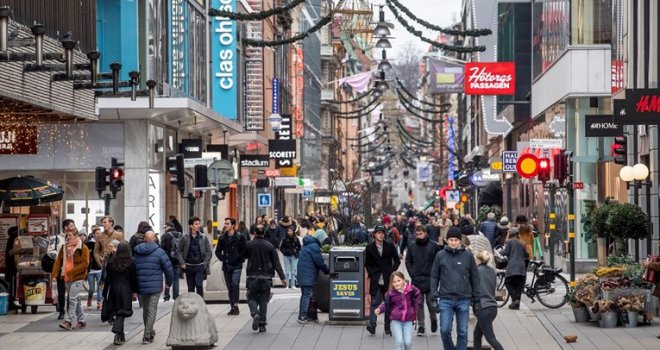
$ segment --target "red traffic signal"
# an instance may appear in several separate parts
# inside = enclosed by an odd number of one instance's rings
[[[119,167],[112,167],[110,170],[109,177],[110,177],[109,181],[110,191],[113,193],[120,191],[124,184],[123,182],[124,170]]]
[[[537,179],[542,182],[544,183],[550,180],[550,172],[551,168],[550,163],[550,159],[548,158],[539,158],[538,163],[538,170]]]

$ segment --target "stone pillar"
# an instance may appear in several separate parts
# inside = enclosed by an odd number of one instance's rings
[[[125,236],[127,240],[134,234],[140,221],[147,221],[148,217],[148,180],[149,170],[147,150],[149,149],[148,144],[148,122],[145,120],[126,120],[124,124],[125,153],[124,198],[124,220],[123,224],[125,231]]]

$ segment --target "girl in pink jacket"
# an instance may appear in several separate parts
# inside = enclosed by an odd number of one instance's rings
[[[403,273],[399,271],[395,271],[391,275],[389,289],[385,296],[385,301],[375,310],[376,316],[385,313],[386,318],[385,322],[390,324],[391,330],[394,340],[394,350],[412,350],[412,342],[413,328],[416,318],[416,311],[421,301],[421,294],[418,288],[407,282]]]

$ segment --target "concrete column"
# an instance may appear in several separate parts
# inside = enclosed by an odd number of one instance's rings
[[[125,156],[125,171],[124,180],[125,184],[124,197],[124,221],[125,235],[127,240],[134,234],[140,221],[147,221],[148,217],[148,206],[149,202],[148,195],[149,176],[148,161],[148,124],[146,120],[128,120],[124,122]]]

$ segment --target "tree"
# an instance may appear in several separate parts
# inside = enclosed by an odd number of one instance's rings
[[[422,51],[417,44],[411,41],[404,42],[404,44],[402,49],[396,58],[396,60],[393,64],[393,70],[394,76],[398,77],[403,83],[406,89],[412,93],[416,93],[420,76],[420,62],[422,55]]]

